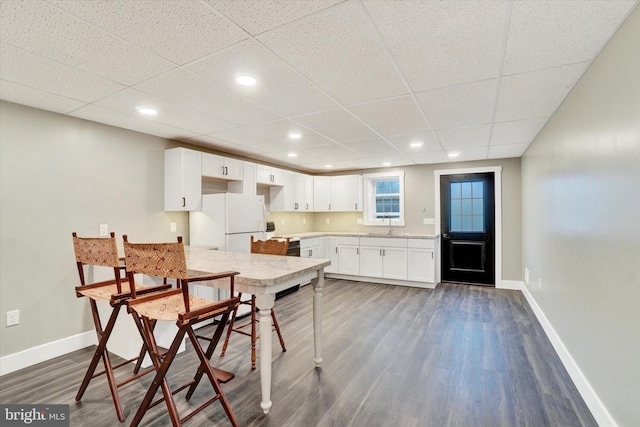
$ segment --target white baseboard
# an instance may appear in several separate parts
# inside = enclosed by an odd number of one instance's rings
[[[0,376],[16,371],[86,347],[97,344],[97,338],[94,331],[90,331],[37,346],[23,351],[5,356],[0,359]]]
[[[499,284],[496,284],[496,289],[518,290],[522,290],[523,286],[523,282],[521,281],[505,280],[501,280]]]
[[[564,344],[526,286],[522,283],[521,290],[524,295],[553,346],[589,409],[600,427],[617,427],[617,424],[588,381]]]

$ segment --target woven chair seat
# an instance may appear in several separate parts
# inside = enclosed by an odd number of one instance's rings
[[[174,321],[178,320],[178,315],[186,313],[183,294],[174,294],[131,306],[139,315],[153,319]],[[189,303],[191,311],[196,311],[207,306],[212,306],[212,312],[220,310],[213,306],[215,302],[190,294],[189,297]],[[207,313],[199,317],[205,317],[211,314]]]
[[[84,290],[81,286],[77,288],[77,292],[84,296],[91,298],[95,300],[110,301],[112,296],[118,294],[117,286],[114,282],[113,284],[105,284],[104,286],[94,287],[89,287]],[[121,281],[121,287],[122,293],[129,293],[130,289],[129,282],[127,281]],[[135,285],[136,292],[151,288],[148,286],[141,285],[137,283]]]

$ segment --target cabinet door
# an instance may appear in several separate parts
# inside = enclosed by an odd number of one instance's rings
[[[304,175],[299,173],[294,173],[293,182],[293,203],[295,211],[305,211],[304,207],[305,197],[304,193],[305,189],[304,184]]]
[[[270,167],[263,165],[257,164],[256,180],[258,184],[267,184],[267,185],[272,183],[272,180],[271,167]]]
[[[433,283],[435,279],[435,275],[434,270],[435,270],[434,251],[431,249],[408,248],[408,270],[407,278],[408,280]]]
[[[230,180],[235,180],[239,181],[243,179],[243,174],[244,170],[243,166],[244,162],[240,160],[229,158],[224,158],[224,165],[223,163],[224,171],[224,178]]]
[[[219,178],[224,178],[224,158],[220,156],[207,153],[201,153],[202,161],[202,177]]]
[[[304,192],[303,204],[301,207],[300,211],[306,211],[310,212],[314,211],[314,199],[313,201],[314,193],[314,183],[313,176],[307,175],[303,175],[303,194]]]
[[[271,168],[271,184],[277,186],[282,186],[288,183],[289,177],[294,173],[276,168]]]
[[[314,176],[313,179],[314,185],[313,198],[314,210],[320,212],[329,211],[331,202],[331,178],[322,176]]]
[[[339,255],[338,270],[340,274],[355,275],[360,275],[359,262],[359,246],[352,246],[340,245],[338,249],[339,249]]]
[[[309,247],[302,249],[301,248],[300,257],[313,258],[320,258],[319,252],[320,248],[319,246],[311,246],[313,247]]]
[[[401,280],[407,280],[407,248],[387,247],[382,248],[383,253],[382,262],[383,276],[384,278]]]
[[[359,175],[346,175],[342,176],[331,176],[331,191],[330,193],[331,205],[331,211],[362,211],[362,177]]]
[[[339,269],[339,260],[338,241],[338,237],[325,237],[325,253],[324,257],[331,261],[331,265],[325,268],[325,272],[332,273],[338,273]]]
[[[166,211],[189,211],[201,209],[202,180],[201,169],[201,153],[197,151],[180,148],[165,150],[164,191],[164,203]]]
[[[270,210],[273,212],[285,212],[294,211],[294,175],[292,172],[284,171],[280,171],[278,180],[282,184],[278,186],[270,186]]]
[[[361,256],[360,257],[360,275],[368,277],[383,277],[383,264],[382,249],[381,247],[367,246],[361,246],[360,249]]]

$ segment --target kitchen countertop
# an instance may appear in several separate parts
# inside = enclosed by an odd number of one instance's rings
[[[391,234],[383,233],[350,232],[300,232],[302,233],[280,234],[273,237],[280,238],[299,238],[301,239],[317,237],[333,236],[360,237],[392,238],[421,239],[435,239],[436,235],[421,234],[415,233],[395,233]]]

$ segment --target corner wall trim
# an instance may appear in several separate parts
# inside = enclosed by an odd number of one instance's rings
[[[19,370],[86,347],[97,344],[97,339],[94,331],[89,331],[27,349],[16,353],[5,356],[0,359],[0,376],[2,376]]]
[[[557,353],[589,409],[600,427],[619,427],[596,393],[569,352],[540,307],[533,296],[529,291],[526,285],[522,284],[521,290]]]
[[[503,280],[498,284],[496,284],[496,289],[517,290],[522,290],[524,286],[522,281],[507,280]]]

